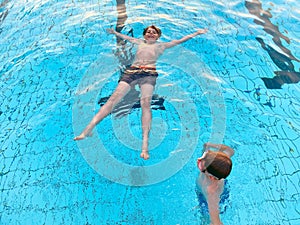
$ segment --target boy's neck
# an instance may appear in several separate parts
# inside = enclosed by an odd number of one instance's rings
[[[157,42],[155,41],[150,41],[145,39],[144,42],[147,44],[155,44]]]

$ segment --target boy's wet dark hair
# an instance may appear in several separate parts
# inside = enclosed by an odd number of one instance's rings
[[[155,30],[156,30],[156,31],[158,34],[160,38],[161,34],[161,30],[157,27],[153,25],[146,27],[143,32],[143,35],[145,35],[148,29],[151,28]]]
[[[232,162],[229,156],[222,152],[217,152],[211,151],[209,150],[206,155],[204,159],[204,166],[206,171],[212,175],[220,179],[225,178],[230,174],[232,167]]]

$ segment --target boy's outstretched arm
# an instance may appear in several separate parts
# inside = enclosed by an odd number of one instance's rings
[[[139,43],[144,42],[140,39],[136,39],[138,38],[131,37],[127,35],[122,34],[118,32],[113,29],[109,28],[108,30],[107,28],[107,32],[111,34],[113,34],[118,37],[124,40],[126,40],[132,43],[137,44],[141,44]]]
[[[199,29],[197,32],[190,34],[178,40],[174,40],[166,43],[164,43],[164,47],[166,48],[170,48],[182,43],[198,35],[203,34],[207,32],[207,29]]]

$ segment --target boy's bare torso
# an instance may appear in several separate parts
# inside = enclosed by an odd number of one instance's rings
[[[134,61],[132,65],[133,66],[138,66],[136,67],[142,66],[151,68],[155,68],[157,59],[158,59],[161,54],[163,53],[164,49],[165,49],[163,44],[161,43],[154,43],[152,44],[146,43],[142,41],[139,45],[138,43],[138,48],[136,53]]]

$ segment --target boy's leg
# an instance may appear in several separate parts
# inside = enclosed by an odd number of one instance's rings
[[[120,81],[117,87],[114,92],[108,100],[100,109],[96,115],[95,115],[91,121],[80,135],[75,137],[74,140],[79,140],[83,139],[91,134],[91,132],[96,125],[111,112],[114,106],[127,94],[130,89],[131,88],[129,84],[123,81]]]
[[[151,104],[151,103],[154,87],[153,85],[149,84],[145,83],[147,84],[143,84],[140,86],[141,90],[141,97],[140,101],[142,110],[142,139],[143,137],[142,144],[142,151],[140,156],[145,159],[149,159],[148,146],[149,133],[150,131],[152,119]]]

